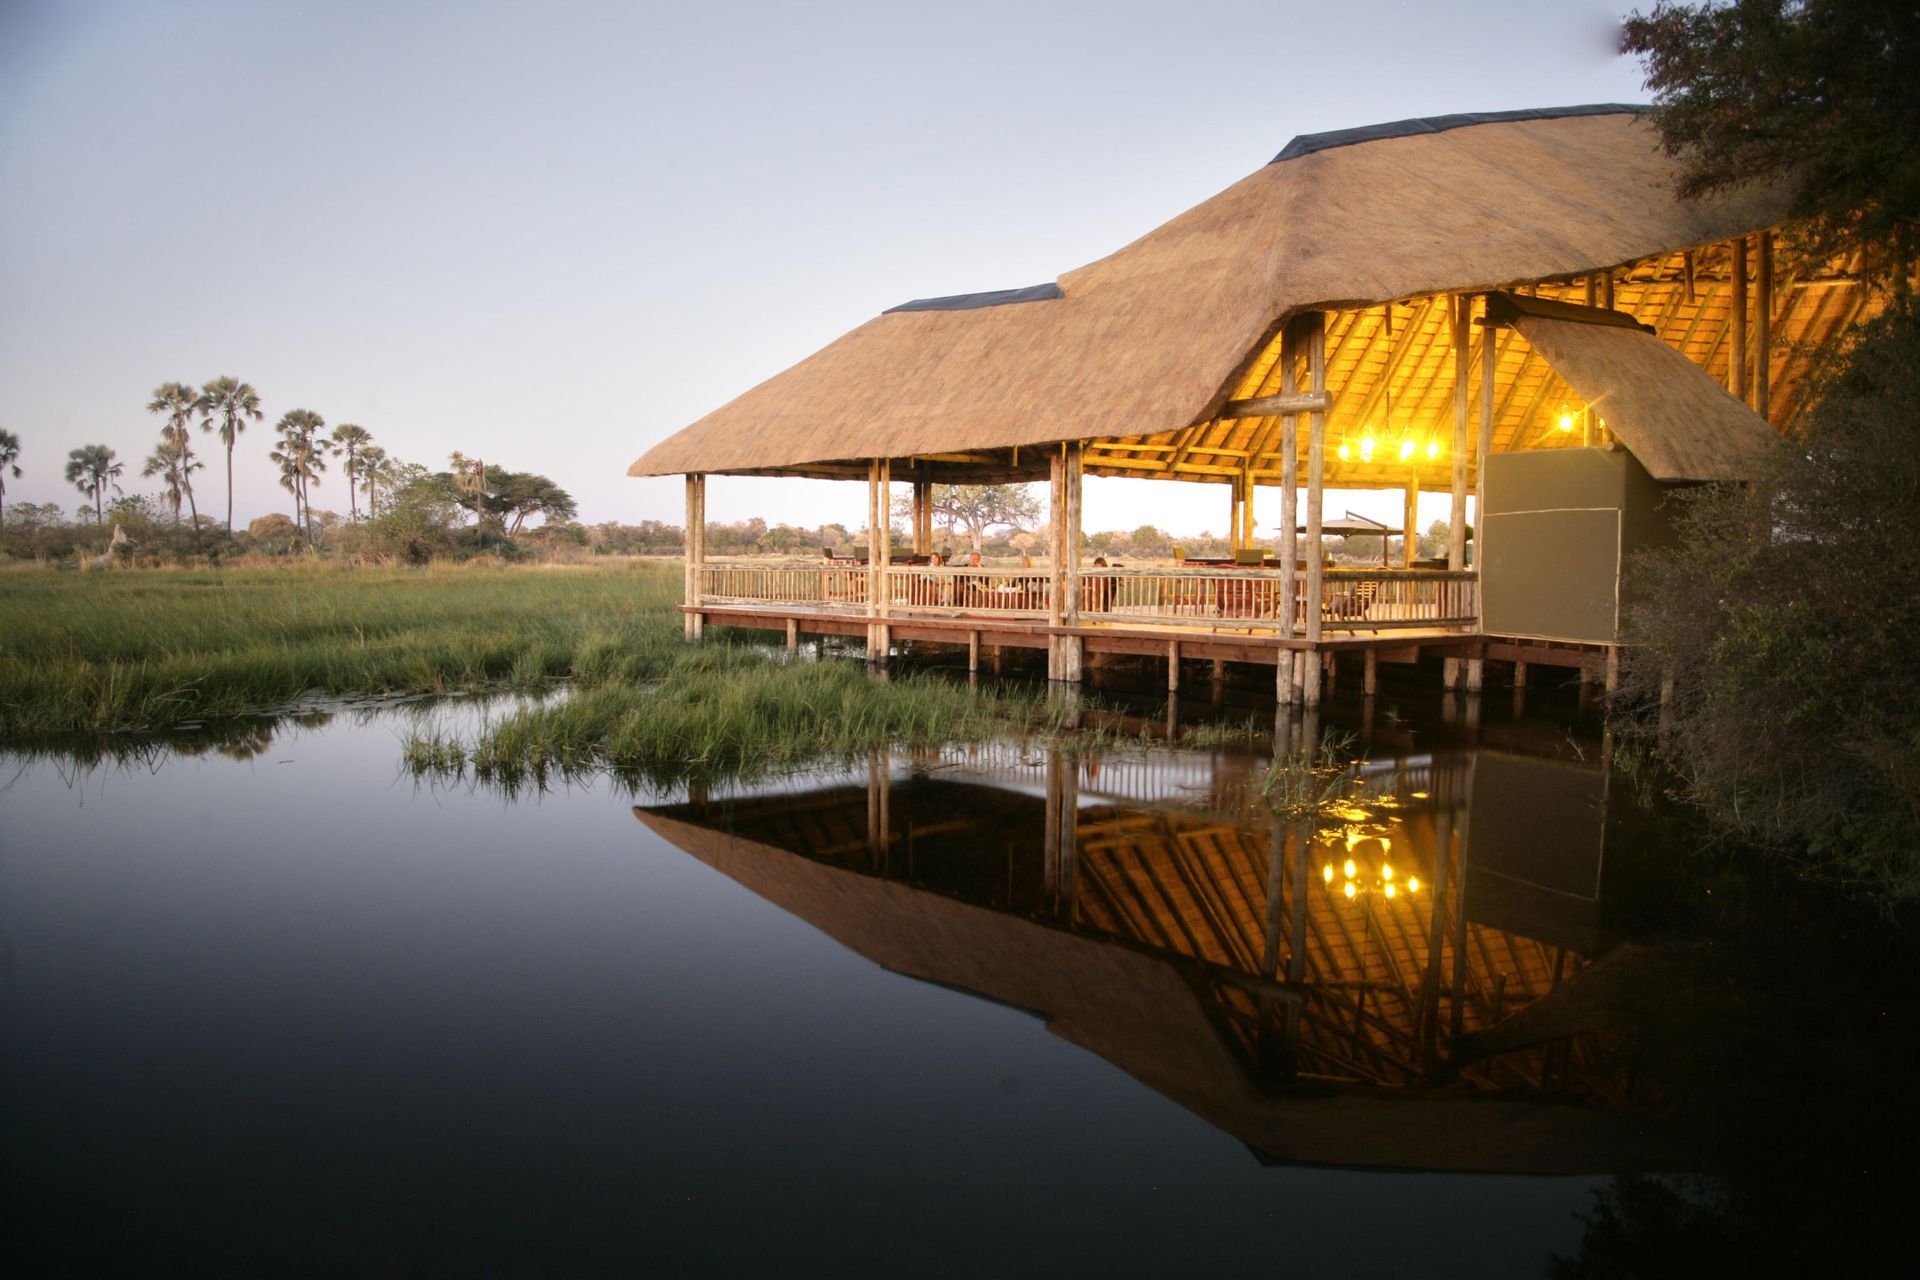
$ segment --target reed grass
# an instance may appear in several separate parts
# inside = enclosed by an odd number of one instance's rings
[[[651,679],[673,669],[683,652],[675,612],[680,576],[666,565],[571,568],[473,567],[415,570],[321,566],[238,571],[162,570],[91,575],[7,574],[0,584],[0,736],[160,729],[272,707],[316,694],[369,696],[539,688],[562,679]]]
[[[690,664],[667,679],[639,684],[622,681],[575,689],[566,699],[517,709],[464,739],[433,730],[416,732],[405,745],[405,763],[416,775],[463,776],[510,787],[606,773],[634,783],[667,784],[691,778],[744,778],[854,758],[877,749],[929,747],[1008,736],[1067,733],[1072,713],[1040,696],[1023,691],[981,692],[931,674],[877,677],[853,662],[786,663],[744,652],[721,664]]]

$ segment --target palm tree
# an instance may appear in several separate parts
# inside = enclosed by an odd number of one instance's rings
[[[369,519],[377,516],[377,494],[380,485],[392,479],[397,468],[382,446],[365,444],[360,451],[358,461],[358,470],[369,501]]]
[[[244,431],[248,417],[258,422],[264,416],[259,406],[259,397],[251,385],[229,376],[221,376],[204,386],[200,399],[203,414],[202,429],[208,431],[217,430],[226,449],[228,493],[226,525],[228,534],[232,535],[233,453],[238,436]]]
[[[349,491],[351,519],[357,524],[358,518],[355,490],[360,478],[362,453],[371,447],[372,435],[364,428],[354,424],[339,424],[332,430],[330,437],[335,453],[344,455],[343,474],[347,481]]]
[[[278,447],[269,455],[281,468],[281,486],[293,494],[296,504],[295,522],[304,526],[310,546],[313,542],[310,504],[308,500],[309,487],[318,484],[318,477],[326,468],[327,443],[319,434],[326,424],[319,414],[304,409],[294,409],[285,414],[275,426],[280,433]]]
[[[124,472],[124,467],[117,459],[116,452],[104,445],[97,444],[83,446],[70,451],[65,469],[65,478],[81,492],[92,499],[96,512],[96,524],[103,522],[103,498],[105,490],[110,486],[117,492],[121,491],[116,479]]]
[[[16,463],[20,450],[20,439],[9,431],[0,428],[0,525],[4,525],[5,476],[9,471],[14,479],[21,478],[22,470]]]
[[[198,534],[197,509],[189,474],[200,467],[193,461],[190,443],[190,421],[204,409],[200,394],[190,385],[177,382],[168,382],[155,389],[148,411],[166,415],[166,424],[162,431],[163,439],[177,446],[178,457],[175,473],[184,490],[196,535]],[[176,521],[178,505],[175,501]]]
[[[182,448],[168,430],[145,463],[141,473],[143,477],[161,476],[168,489],[168,498],[177,526],[179,522],[183,492],[190,494],[190,472],[204,468],[204,463]]]

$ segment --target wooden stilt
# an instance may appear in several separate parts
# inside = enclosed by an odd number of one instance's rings
[[[1484,659],[1478,658],[1470,658],[1465,661],[1465,683],[1467,691],[1473,693],[1478,693],[1482,691],[1484,680]]]
[[[1296,688],[1294,670],[1295,654],[1290,650],[1283,649],[1278,651],[1276,665],[1276,697],[1278,702],[1284,706],[1290,706],[1295,702]]]
[[[1296,566],[1299,544],[1297,528],[1298,445],[1296,415],[1289,414],[1282,417],[1280,469],[1280,535],[1276,548],[1282,557],[1279,594],[1283,635],[1289,637],[1298,634],[1297,589]],[[1281,380],[1282,394],[1292,395],[1295,391],[1295,368],[1298,357],[1298,324],[1291,322],[1282,331]],[[1292,683],[1291,661],[1283,661],[1281,668],[1286,678],[1279,680],[1283,687]],[[1290,701],[1290,697],[1283,695],[1283,701]]]
[[[1210,681],[1216,689],[1224,685],[1226,673],[1226,660],[1216,658],[1211,661],[1210,674]]]
[[[1321,656],[1321,664],[1323,668],[1323,684],[1322,691],[1323,695],[1331,693],[1335,690],[1338,672],[1338,655],[1336,651],[1329,650],[1323,652]]]
[[[701,601],[701,573],[705,558],[705,498],[706,478],[704,474],[690,473],[686,477],[686,521],[685,540],[686,554],[684,595],[687,606],[698,606]],[[703,636],[704,616],[697,612],[688,612],[684,620],[684,638],[690,642],[698,642]]]
[[[1461,660],[1453,657],[1443,658],[1443,688],[1447,690],[1457,690],[1462,683],[1463,673]]]
[[[1323,628],[1324,556],[1321,542],[1323,515],[1326,419],[1325,411],[1313,411],[1309,416],[1307,543],[1307,574],[1304,633],[1313,646],[1314,660],[1307,663],[1302,693],[1305,704],[1317,707],[1321,695],[1318,650]],[[1300,327],[1307,343],[1311,393],[1320,394],[1326,391],[1325,318],[1320,312],[1301,317]]]
[[[786,648],[789,653],[796,652],[798,647],[799,627],[798,620],[790,617],[786,622]]]
[[[1617,692],[1620,683],[1621,669],[1621,648],[1616,645],[1609,645],[1606,651],[1605,674],[1605,692],[1610,695]]]
[[[1514,665],[1513,684],[1516,690],[1525,689],[1527,685],[1529,664],[1524,661],[1516,661]]]
[[[1180,679],[1180,665],[1179,642],[1171,639],[1168,643],[1167,656],[1167,689],[1170,694],[1178,692]]]
[[[1487,555],[1486,539],[1487,535],[1485,474],[1491,452],[1495,407],[1495,383],[1498,360],[1496,336],[1492,325],[1483,325],[1481,336],[1481,373],[1478,428],[1473,462],[1475,538],[1473,544],[1473,566],[1478,568],[1486,563]],[[1476,593],[1476,608],[1480,598]]]
[[[888,662],[890,646],[888,571],[891,557],[890,498],[891,465],[889,459],[877,458],[871,461],[869,468],[869,627],[868,662],[882,667]]]
[[[1450,516],[1451,522],[1448,556],[1449,569],[1457,571],[1465,568],[1467,478],[1469,455],[1468,381],[1469,377],[1468,298],[1458,296],[1452,300],[1451,315],[1454,352],[1454,433],[1452,463]]]
[[[1303,652],[1299,664],[1302,674],[1301,701],[1305,706],[1317,708],[1321,699],[1322,655],[1318,649]]]
[[[1048,602],[1050,626],[1056,627],[1079,625],[1079,570],[1080,566],[1082,461],[1079,442],[1062,445],[1051,457],[1052,504],[1049,521],[1052,544],[1052,579]],[[1049,638],[1049,680],[1080,682],[1083,672],[1081,639],[1073,635],[1056,635]]]
[[[976,631],[970,631],[968,637],[968,669],[970,674],[977,674],[980,663],[980,633]]]
[[[1378,690],[1378,656],[1376,650],[1368,649],[1364,656],[1364,683],[1363,690],[1366,696],[1374,696]]]

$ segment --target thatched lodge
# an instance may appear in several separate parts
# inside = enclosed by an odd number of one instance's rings
[[[1631,552],[1669,536],[1664,497],[1676,486],[1741,479],[1776,431],[1790,431],[1837,339],[1879,305],[1846,262],[1788,271],[1776,250],[1786,193],[1763,184],[1703,202],[1673,196],[1675,165],[1636,106],[1603,105],[1430,118],[1296,138],[1262,169],[1113,254],[1039,286],[903,302],[650,449],[629,473],[687,475],[689,539],[685,607],[690,638],[707,622],[864,637],[877,661],[901,640],[1046,648],[1052,677],[1077,681],[1085,653],[1163,654],[1176,681],[1180,656],[1276,664],[1280,697],[1315,702],[1339,652],[1362,651],[1369,684],[1377,663],[1442,652],[1450,681],[1478,687],[1485,660],[1553,662],[1616,673]],[[868,546],[789,563],[711,561],[704,555],[704,484],[713,473],[861,479],[869,485]],[[1227,492],[1233,555],[1222,560],[1088,565],[1081,554],[1080,493],[1085,474],[1220,484]],[[1037,566],[981,567],[935,564],[929,501],[934,484],[1052,482],[1051,554]],[[1326,489],[1394,489],[1406,495],[1405,563],[1384,568],[1330,569],[1321,552]],[[1421,489],[1450,493],[1452,538],[1444,562],[1415,562],[1414,504]],[[893,482],[912,486],[912,552],[891,546],[887,502]],[[1264,548],[1255,532],[1256,495],[1280,540]]]

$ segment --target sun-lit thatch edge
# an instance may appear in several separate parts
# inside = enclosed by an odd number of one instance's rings
[[[1269,165],[1111,256],[1060,277],[1063,299],[959,311],[905,312],[879,316],[648,451],[628,471],[635,475],[777,469],[827,461],[1154,434],[1206,420],[1279,319],[1296,312],[1358,306],[1442,291],[1477,291],[1592,271],[1773,226],[1785,209],[1782,192],[1757,186],[1720,201],[1682,203],[1671,196],[1673,166],[1638,115],[1623,113],[1494,123],[1354,144]]]

